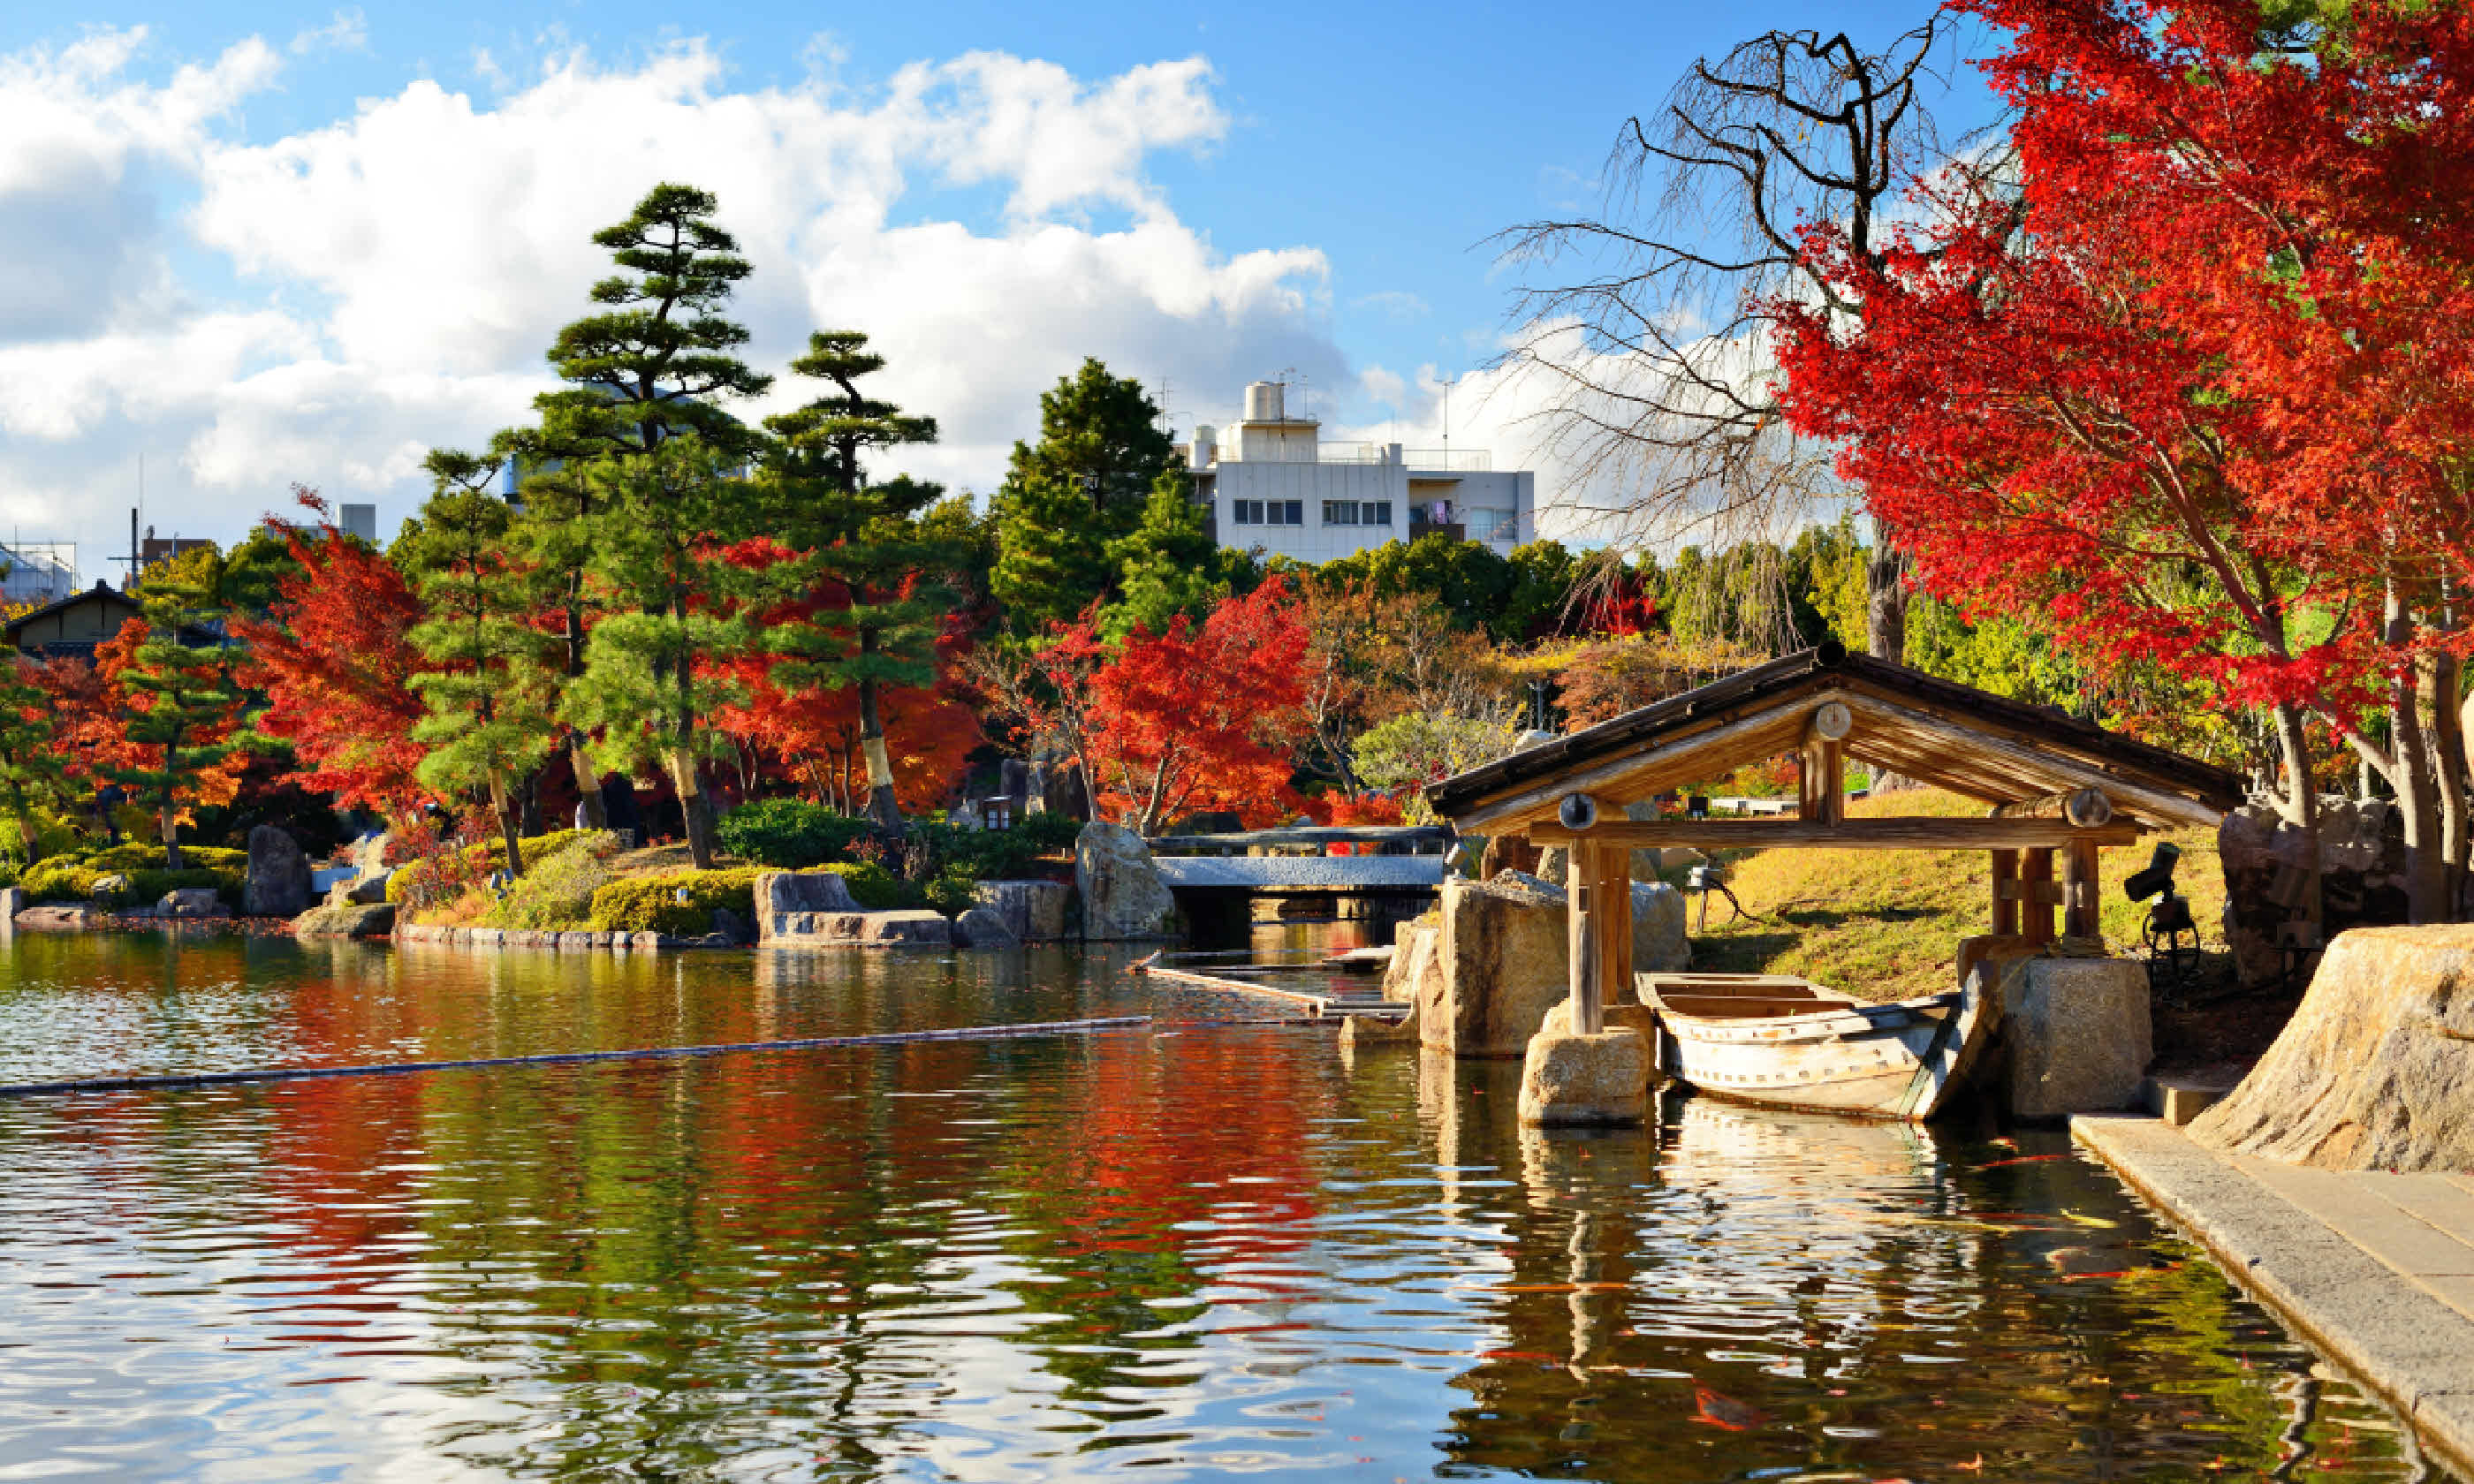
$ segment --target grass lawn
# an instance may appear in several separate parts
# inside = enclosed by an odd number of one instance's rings
[[[1730,885],[1756,921],[1733,921],[1723,897],[1710,900],[1708,930],[1693,930],[1694,967],[1704,970],[1792,973],[1864,999],[1886,1000],[1952,988],[1957,941],[1990,930],[1990,858],[1985,851],[1782,850],[1721,853]],[[2184,829],[2100,852],[2103,933],[2114,953],[2144,958],[2142,928],[2147,907],[2123,898],[2121,881],[2147,865],[2154,838],[2169,839],[2184,851],[2176,874],[2218,972],[2224,972],[2220,922],[2224,887],[2213,830]],[[1907,790],[1848,802],[1850,817],[1984,816],[1986,805],[1939,790]],[[1689,907],[1695,923],[1702,909],[1697,898]]]

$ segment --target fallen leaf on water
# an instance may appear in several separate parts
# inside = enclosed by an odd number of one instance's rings
[[[1769,1421],[1769,1414],[1748,1404],[1734,1400],[1697,1383],[1694,1389],[1698,1410],[1692,1421],[1734,1431],[1747,1430]]]
[[[1981,1453],[1977,1453],[1971,1462],[1952,1465],[1954,1469],[1967,1472],[1980,1472],[1985,1468]]]

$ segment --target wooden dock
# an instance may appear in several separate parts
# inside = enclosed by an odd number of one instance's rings
[[[1406,1004],[1368,995],[1334,995],[1290,989],[1235,976],[1244,969],[1215,974],[1153,965],[1134,970],[1144,976],[1181,985],[1265,997],[1303,1009],[1318,1018],[1335,1018],[1360,1015],[1405,1016],[1410,1008]]]

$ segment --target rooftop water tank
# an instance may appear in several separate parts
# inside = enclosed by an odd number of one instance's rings
[[[1273,421],[1283,420],[1283,386],[1278,382],[1257,381],[1248,385],[1245,397],[1246,419],[1249,421]]]
[[[1200,424],[1196,428],[1192,444],[1192,467],[1204,468],[1214,466],[1217,461],[1217,447],[1216,429],[1209,424]]]

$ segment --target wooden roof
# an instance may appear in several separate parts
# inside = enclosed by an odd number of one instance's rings
[[[1502,831],[1551,819],[1564,794],[1588,791],[1603,804],[1619,805],[1725,775],[1740,765],[1798,749],[1815,708],[1834,700],[1847,706],[1855,720],[1843,745],[1848,757],[1992,804],[2016,802],[2091,786],[2104,790],[2119,813],[2149,826],[2212,826],[2244,799],[2242,778],[2227,770],[2117,734],[2051,708],[2030,706],[1828,644],[1777,659],[1438,782],[1425,791],[1432,807],[1465,831]]]

